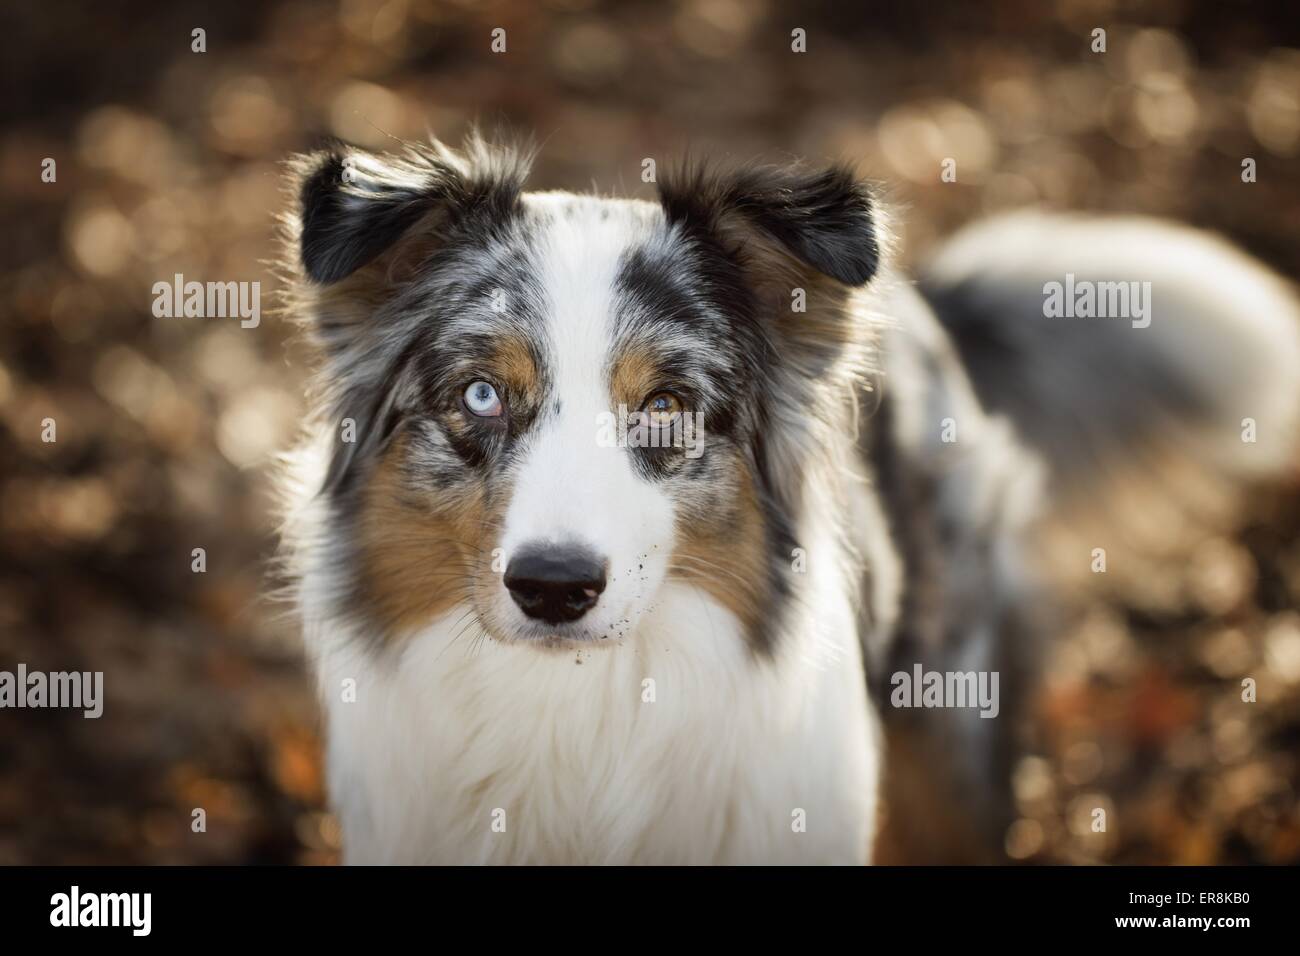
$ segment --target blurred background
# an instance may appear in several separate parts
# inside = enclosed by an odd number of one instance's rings
[[[1161,214],[1225,233],[1290,278],[1300,274],[1300,17],[1291,3],[1074,0],[793,5],[766,0],[424,2],[420,0],[216,4],[24,3],[5,10],[0,146],[0,669],[104,670],[106,706],[98,722],[71,711],[0,711],[0,863],[330,863],[338,858],[339,829],[324,807],[318,719],[293,628],[263,596],[275,537],[267,465],[299,423],[302,358],[285,323],[270,312],[282,159],[332,136],[379,149],[432,132],[454,143],[473,121],[535,135],[544,146],[532,185],[642,195],[641,159],[669,162],[683,151],[747,158],[851,158],[899,204],[905,260],[913,261],[959,225],[988,212],[1029,204]],[[1300,863],[1300,481],[1288,488],[1259,495],[1243,529],[1202,539],[1189,561],[1166,561],[1125,594],[1086,595],[1053,647],[1015,778],[1016,822],[1005,835],[1006,854],[1024,862]],[[154,318],[152,286],[178,273],[199,281],[261,281],[263,316],[254,330],[234,319]],[[882,861],[926,859],[886,817]],[[1240,704],[1240,674],[1258,675],[1259,703]],[[1107,834],[1090,833],[1092,807],[1110,808]],[[958,158],[958,182],[939,182],[943,158]],[[792,54],[790,30],[807,30],[807,53]],[[1257,160],[1258,182],[1240,182],[1244,157]],[[506,53],[490,52],[491,30],[506,29]],[[206,549],[207,573],[191,572],[191,551]],[[194,807],[207,810],[207,832],[190,831]],[[1106,53],[1090,51],[1094,28],[1107,29]],[[57,442],[40,441],[44,418],[56,419]],[[41,181],[43,159],[57,160],[57,182]],[[193,29],[206,30],[206,53],[191,51]]]

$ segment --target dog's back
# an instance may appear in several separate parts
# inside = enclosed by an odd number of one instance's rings
[[[1017,722],[1031,693],[1057,607],[1037,569],[1045,554],[1087,574],[1094,548],[1115,551],[1167,544],[1171,526],[1231,520],[1246,486],[1294,465],[1300,422],[1300,308],[1285,282],[1228,244],[1202,233],[1156,220],[1019,213],[977,224],[954,237],[923,272],[917,290],[900,285],[890,299],[883,389],[866,401],[873,414],[866,450],[904,572],[898,621],[868,655],[877,664],[873,682],[892,740],[887,783],[894,804],[929,807],[923,826],[894,821],[910,849],[930,847],[937,859],[996,859],[1013,810],[1010,788]],[[998,720],[983,720],[974,710],[900,710],[889,705],[889,677],[918,665],[931,672],[998,670],[1002,701]]]

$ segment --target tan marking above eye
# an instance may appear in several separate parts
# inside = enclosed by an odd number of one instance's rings
[[[659,383],[660,370],[650,351],[642,345],[633,345],[617,357],[612,370],[610,385],[614,406],[621,405],[631,409],[638,409],[644,404],[643,400]]]
[[[540,378],[531,350],[526,342],[516,337],[504,337],[497,343],[491,358],[491,365],[497,370],[502,381],[496,384],[514,388],[522,394],[536,395],[540,390]]]
[[[474,363],[459,369],[460,380],[456,387],[460,407],[471,420],[504,420],[504,416],[521,413],[541,400],[542,383],[540,373],[528,342],[517,336],[507,335],[493,340],[489,354],[478,356]],[[477,411],[474,403],[470,401],[470,389],[481,384],[491,387],[500,403],[500,412]]]

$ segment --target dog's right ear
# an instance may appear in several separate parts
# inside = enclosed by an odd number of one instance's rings
[[[354,151],[333,150],[307,157],[303,164],[304,173],[299,190],[299,257],[304,277],[320,284],[331,284],[347,277],[395,245],[409,229],[444,202],[455,188],[456,172],[431,165],[426,169],[403,171],[372,156]]]
[[[335,284],[394,252],[428,251],[454,230],[472,221],[501,227],[517,209],[528,164],[527,157],[508,149],[495,150],[473,136],[460,154],[438,144],[409,147],[401,156],[377,155],[343,145],[301,157],[293,163],[297,203],[293,234],[299,275],[318,286]],[[413,240],[417,250],[399,249]]]
[[[371,334],[409,318],[391,306],[422,272],[421,265],[453,244],[486,240],[511,228],[522,208],[521,194],[531,154],[490,146],[473,135],[461,152],[437,144],[413,146],[400,155],[377,155],[343,145],[300,157],[292,162],[293,206],[284,220],[282,270],[287,273],[286,304],[328,360],[322,374],[323,394],[335,420],[354,420],[356,439],[336,438],[324,488],[345,488],[357,462],[371,460],[391,434],[394,405],[393,377],[401,358],[401,334]]]

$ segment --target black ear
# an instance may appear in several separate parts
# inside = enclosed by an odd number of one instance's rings
[[[846,166],[836,165],[817,170],[794,167],[753,167],[722,174],[699,166],[666,177],[660,185],[660,200],[670,221],[692,229],[704,228],[743,247],[749,234],[757,233],[775,241],[801,263],[850,287],[867,284],[879,268],[881,253],[874,204],[870,190]]]
[[[463,153],[454,153],[438,144],[411,147],[401,156],[381,156],[342,146],[299,159],[299,253],[303,274],[316,283],[327,284],[341,281],[394,247],[416,224],[437,213],[443,227],[484,212],[501,224],[517,207],[528,164],[527,157],[509,150],[493,150],[474,136]]]
[[[332,151],[314,159],[314,170],[304,178],[299,193],[301,223],[300,254],[304,273],[313,281],[324,284],[339,281],[370,262],[396,243],[403,234],[446,196],[447,185],[431,174],[403,183],[372,170],[359,171],[356,156]]]

